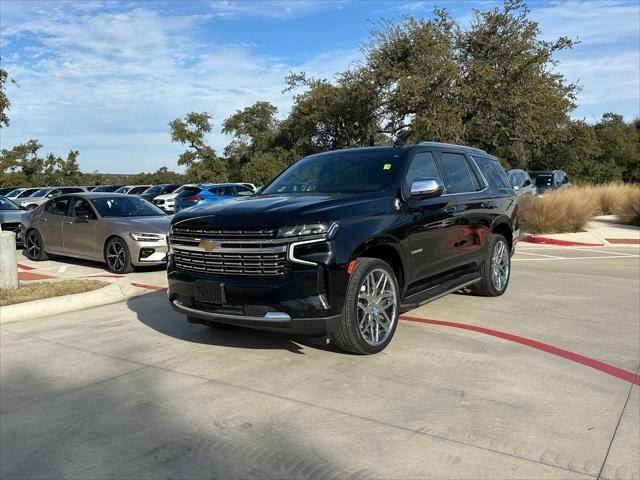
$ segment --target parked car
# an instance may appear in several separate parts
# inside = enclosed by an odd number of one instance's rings
[[[100,185],[95,187],[92,191],[95,192],[114,192],[124,186],[120,184],[115,184],[117,185]]]
[[[177,184],[161,184],[152,186],[139,195],[148,201],[153,202],[154,198],[160,195],[171,193],[178,189],[181,186]]]
[[[219,201],[239,196],[249,196],[254,194],[253,190],[246,186],[241,184],[203,184],[191,187],[187,187],[179,194],[175,197],[175,211],[177,212],[185,208]]]
[[[531,205],[537,196],[537,188],[527,172],[520,169],[513,169],[506,173],[510,183],[516,193],[520,207],[527,207]]]
[[[416,145],[343,150],[311,155],[291,165],[257,195],[237,198],[179,211],[172,220],[168,266],[169,300],[174,310],[185,314],[190,322],[209,324],[224,323],[275,331],[326,335],[340,348],[363,355],[382,351],[392,339],[400,313],[465,287],[482,296],[501,296],[507,289],[510,276],[510,261],[519,232],[516,197],[498,160],[481,149],[424,141]]]
[[[16,235],[16,242],[20,245],[22,242],[22,237],[21,222],[25,214],[27,213],[22,210],[13,202],[5,197],[0,196],[0,227],[2,231],[13,231]]]
[[[169,226],[169,219],[160,209],[138,197],[124,194],[85,192],[71,195],[61,195],[49,200],[30,215],[24,226],[25,250],[28,258],[35,261],[47,260],[49,254],[54,254],[105,262],[109,271],[119,274],[130,272],[137,266],[150,265],[164,265],[167,251],[166,236]]]
[[[85,191],[83,187],[46,187],[40,189],[28,197],[22,199],[18,202],[21,208],[28,210],[33,210],[44,203],[49,199],[62,194],[77,193]]]
[[[571,187],[572,186],[566,173],[562,170],[553,170],[551,171],[528,171],[530,177],[534,180],[538,195],[541,196],[545,193],[555,190],[558,190]]]
[[[142,193],[149,188],[150,188],[150,185],[129,185],[127,186],[123,186],[116,190],[115,193],[122,193],[132,195],[137,195]]]
[[[34,188],[28,188],[15,190],[9,193],[6,197],[13,201],[19,201],[30,196],[42,188],[43,187],[38,187]]]
[[[2,187],[4,188],[0,188],[0,196],[5,196],[10,192],[20,187]]]
[[[173,214],[175,211],[175,198],[187,188],[196,186],[198,185],[192,184],[188,184],[180,187],[173,192],[156,196],[153,200],[153,203],[160,208],[167,214]]]

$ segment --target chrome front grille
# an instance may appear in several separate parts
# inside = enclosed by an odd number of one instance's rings
[[[254,276],[259,277],[283,275],[286,271],[287,265],[287,248],[288,244],[287,240],[263,238],[270,234],[267,229],[222,229],[183,227],[174,226],[173,231],[169,238],[174,263],[177,270],[188,272],[197,272],[225,276]]]
[[[174,226],[173,231],[175,235],[190,237],[204,237],[241,238],[253,239],[260,238],[275,238],[277,231],[275,228],[252,227],[236,228],[222,228],[205,226],[201,227],[190,227]]]
[[[275,276],[284,274],[286,267],[286,251],[274,253],[247,253],[205,252],[174,249],[173,257],[176,268],[183,271],[209,273],[218,275],[241,276]]]

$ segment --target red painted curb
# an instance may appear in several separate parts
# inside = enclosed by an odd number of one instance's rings
[[[640,377],[633,372],[627,371],[600,361],[547,344],[523,337],[482,327],[453,322],[442,321],[402,315],[400,318],[402,320],[435,325],[453,327],[485,334],[493,336],[524,345],[561,357],[597,370],[636,385],[640,385]]]
[[[554,245],[561,246],[581,246],[590,247],[603,246],[606,244],[599,244],[571,241],[556,239],[540,236],[535,235],[527,234],[520,240],[527,243],[544,244]]]
[[[32,267],[22,264],[18,263],[17,266],[19,268],[28,271],[33,270],[36,268]]]
[[[131,285],[136,287],[148,289],[158,291],[165,291],[169,288],[163,287],[138,283],[132,282]]]
[[[608,239],[607,237],[606,241],[612,244],[628,244],[633,245],[640,244],[640,239],[617,239],[619,238],[613,239]]]

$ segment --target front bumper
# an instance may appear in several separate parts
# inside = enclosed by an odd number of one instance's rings
[[[128,240],[128,244],[131,256],[131,261],[134,266],[145,266],[162,265],[166,263],[166,260],[168,248],[165,240],[146,242]]]
[[[204,275],[176,270],[169,260],[168,267],[169,300],[174,310],[190,317],[190,321],[201,323],[218,322],[266,330],[302,334],[329,334],[336,330],[342,312],[343,296],[328,294],[325,284],[326,278],[320,267],[290,271],[281,276],[263,277],[237,277]],[[223,285],[222,303],[218,304],[199,302],[196,298],[196,282],[210,282]]]

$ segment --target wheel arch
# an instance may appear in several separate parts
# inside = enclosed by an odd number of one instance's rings
[[[386,262],[393,268],[401,292],[406,284],[406,270],[403,259],[402,252],[399,246],[384,239],[378,239],[377,241],[369,242],[357,249],[352,259],[356,259],[362,257],[377,258]]]
[[[513,231],[510,225],[507,221],[498,221],[493,225],[491,230],[493,234],[499,234],[505,237],[508,243],[510,251],[514,250],[513,249]]]

